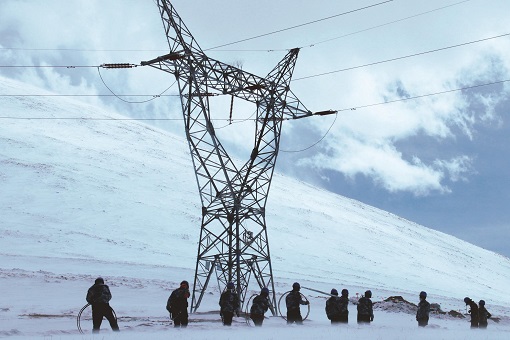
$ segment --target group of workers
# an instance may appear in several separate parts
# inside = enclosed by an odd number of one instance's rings
[[[471,328],[487,328],[488,323],[488,319],[492,316],[485,307],[485,300],[480,300],[478,304],[468,297],[464,298],[465,305],[470,307],[470,309],[468,312],[471,316]]]
[[[96,278],[94,285],[90,287],[87,293],[86,300],[92,307],[93,332],[99,332],[103,317],[107,318],[113,331],[119,330],[116,318],[109,302],[112,296],[108,286],[104,282],[103,278]],[[188,281],[183,280],[177,289],[173,290],[167,302],[166,308],[169,313],[175,327],[186,327],[188,323],[188,300],[190,294]],[[348,323],[348,315],[349,293],[347,289],[342,289],[340,297],[336,289],[331,289],[330,298],[326,301],[325,310],[327,318],[334,324]],[[231,326],[234,315],[239,317],[240,309],[240,299],[233,282],[228,282],[225,291],[221,294],[219,302],[221,319],[225,326]],[[287,324],[303,324],[303,318],[301,314],[300,305],[309,305],[309,301],[300,293],[301,286],[296,281],[292,286],[292,290],[286,293],[285,302],[287,310],[286,315]],[[264,287],[259,294],[253,297],[249,315],[255,326],[262,326],[264,315],[271,306],[268,288]],[[487,328],[487,319],[492,316],[485,308],[485,301],[481,300],[478,305],[467,296],[463,301],[470,307],[471,323],[471,328]],[[360,324],[374,321],[373,304],[371,300],[372,292],[368,289],[363,296],[357,300],[357,321]],[[426,299],[428,294],[422,290],[419,295],[420,300],[416,316],[418,326],[423,327],[428,325],[430,309],[430,304]]]

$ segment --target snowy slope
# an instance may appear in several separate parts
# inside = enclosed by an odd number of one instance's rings
[[[64,301],[78,307],[83,304],[83,292],[97,274],[116,279],[116,286],[131,289],[152,286],[164,292],[184,277],[192,281],[200,223],[200,203],[187,144],[184,139],[140,122],[129,120],[110,120],[126,118],[116,113],[64,97],[16,97],[4,96],[0,99],[1,117],[32,117],[34,119],[0,119],[0,282],[3,287],[12,283],[24,289],[36,282],[71,285],[73,290],[81,283],[77,296]],[[294,280],[323,291],[346,287],[353,293],[371,289],[376,301],[395,293],[416,301],[418,291],[426,290],[432,298],[445,301],[447,309],[463,309],[462,298],[467,295],[476,300],[483,298],[490,305],[502,311],[510,302],[510,295],[505,293],[510,285],[510,259],[350,199],[337,195],[275,173],[267,208],[269,241],[278,290],[283,294]],[[33,301],[39,294],[14,293],[21,301],[1,310],[19,315],[42,306]],[[0,78],[0,94],[44,93],[44,91],[6,78]],[[66,313],[51,303],[56,313]],[[134,312],[125,301],[123,309]],[[90,117],[97,119],[55,119]],[[214,306],[216,302],[206,302],[204,306]],[[44,287],[51,295],[52,287]]]

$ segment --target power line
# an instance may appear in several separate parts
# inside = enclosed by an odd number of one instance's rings
[[[13,120],[75,120],[98,121],[182,121],[182,118],[109,118],[81,117],[27,117],[5,116],[0,116],[0,119]],[[231,121],[227,118],[219,118],[215,119],[213,118],[209,120],[216,121]],[[243,122],[250,119],[232,119],[232,121],[236,121]]]
[[[337,112],[350,111],[376,106],[377,106],[417,99],[432,96],[467,90],[482,87],[506,83],[506,82],[510,82],[509,78],[504,80],[499,80],[487,83],[478,84],[470,86],[426,94],[422,95],[412,96],[405,98],[401,98],[394,100],[351,107],[333,110]],[[114,120],[123,121],[131,120],[150,121],[167,121],[180,120],[183,118],[103,118],[81,117],[26,117],[4,116],[0,116],[0,119],[27,120],[95,120],[116,121]],[[240,118],[238,119],[232,119],[232,121],[236,121],[243,122],[249,120],[255,120],[256,118],[251,119]],[[215,119],[213,118],[214,121],[230,121],[230,118],[219,118]],[[291,118],[287,118],[283,120],[291,120]]]
[[[371,30],[382,27],[414,18],[437,11],[441,10],[461,4],[466,2],[473,1],[471,0],[464,0],[459,2],[448,5],[430,10],[406,17],[385,23],[374,26],[364,29],[349,33],[336,37],[328,39],[314,43],[301,47],[302,48],[313,47],[317,45],[333,41],[339,39]]]
[[[504,34],[492,37],[486,38],[464,43],[459,44],[436,49],[417,53],[385,60],[366,64],[347,68],[326,72],[308,76],[297,78],[295,78],[291,81],[295,81],[317,77],[331,74],[360,68],[389,62],[418,56],[422,55],[454,48],[464,46],[489,40],[504,37],[510,35],[510,33],[506,33],[508,34]]]
[[[181,94],[126,94],[122,95],[116,94],[0,94],[0,97],[177,97]]]
[[[176,80],[167,88],[164,91],[157,95],[152,96],[152,98],[146,100],[140,101],[128,101],[119,96],[111,90],[109,86],[107,85],[102,76],[100,71],[100,67],[96,67],[100,78],[105,87],[117,98],[122,101],[128,103],[145,103],[153,100],[160,97],[168,90],[178,81]]]
[[[213,50],[222,47],[228,46],[247,41],[282,32],[301,27],[327,20],[348,14],[349,14],[366,9],[377,6],[394,1],[392,0],[388,0],[353,10],[345,12],[327,17],[315,20],[301,24],[285,28],[259,35],[224,44],[209,48],[204,50],[205,51]]]
[[[314,143],[305,148],[298,150],[284,150],[280,149],[281,152],[290,153],[294,153],[303,152],[308,150],[314,147],[324,140],[329,133],[332,128],[336,122],[337,118],[338,118],[338,114],[335,114],[335,118],[330,126],[324,135],[318,140]]]
[[[5,47],[0,47],[0,50],[4,50],[27,51],[60,51],[83,52],[168,52],[168,50],[158,49],[89,49],[67,48],[27,48]]]
[[[364,29],[321,41],[313,43],[300,47],[301,48],[307,48],[349,36],[357,34],[407,20],[420,16],[468,2],[473,0],[464,0],[452,4],[440,7],[413,15],[392,21]],[[59,51],[82,52],[165,52],[168,50],[158,49],[97,49],[61,48],[29,48],[7,47],[0,47],[0,50],[29,51]],[[254,39],[260,37],[284,31],[333,18],[350,12],[347,12],[325,18],[279,30],[272,32],[234,42],[228,43],[218,46],[206,49],[206,51],[214,49],[217,52],[266,52],[287,51],[290,49],[225,49],[219,50],[218,47],[227,46],[240,42]],[[376,4],[371,6],[376,6],[380,4]]]
[[[70,69],[79,68],[94,68],[99,67],[101,66],[93,65],[83,65],[79,66],[67,65],[0,65],[1,68],[66,68]]]
[[[441,10],[461,4],[473,0],[464,0],[459,2],[437,8],[399,19],[346,34],[336,37],[317,42],[302,46],[301,48],[309,48],[321,44],[364,32],[382,27],[396,23]],[[0,47],[0,50],[31,51],[60,51],[83,52],[167,52],[167,50],[157,49],[89,49],[67,48],[27,48],[5,47]],[[216,49],[220,47],[214,47],[206,50],[214,49],[217,52],[266,52],[287,51],[290,49]],[[234,44],[234,42],[225,44],[223,46]],[[302,25],[298,25],[294,27],[299,27]],[[287,30],[292,28],[288,28]]]
[[[296,78],[292,79],[292,81],[297,81],[316,77],[323,76],[346,71],[390,62],[409,58],[432,53],[446,50],[469,45],[486,41],[499,38],[510,36],[510,33],[500,35],[477,40],[454,45],[444,47],[403,56],[361,65],[346,68],[312,75]],[[111,65],[109,64],[104,64],[97,66],[50,66],[46,65],[36,66],[24,66],[20,65],[16,66],[8,66],[0,65],[0,68],[5,67],[17,67],[21,68],[26,67],[30,68],[45,67],[63,67],[67,68],[88,67],[95,67],[93,68],[106,67],[103,65]],[[139,65],[129,64],[132,68]],[[150,95],[157,97],[160,95]],[[115,94],[112,92],[113,96]]]
[[[401,98],[389,101],[364,105],[334,110],[338,112],[347,111],[383,105],[399,102],[403,102],[405,101],[418,99],[426,97],[434,96],[444,94],[455,92],[472,89],[482,87],[505,83],[506,82],[510,82],[510,78],[505,80],[500,80],[488,83],[479,84],[465,87],[448,90],[427,94],[407,97],[405,98]]]
[[[82,65],[78,66],[74,65],[0,65],[0,67],[5,68],[66,68],[70,69],[79,68],[99,68],[99,67],[108,69],[135,68],[141,65],[138,64],[122,63],[105,63],[100,65]]]

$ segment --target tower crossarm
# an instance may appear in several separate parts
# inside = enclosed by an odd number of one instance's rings
[[[267,95],[268,91],[275,90],[279,87],[285,86],[281,91],[287,92],[286,101],[277,104],[283,107],[282,118],[289,119],[299,119],[313,115],[312,111],[308,110],[304,105],[294,94],[290,89],[287,84],[283,85],[274,84],[271,79],[263,78],[231,65],[216,60],[208,57],[202,52],[188,54],[171,52],[167,54],[148,61],[142,61],[141,66],[151,66],[173,74],[179,78],[179,70],[191,64],[201,68],[202,73],[207,75],[205,79],[206,86],[211,90],[215,90],[218,95],[230,95],[260,105]]]

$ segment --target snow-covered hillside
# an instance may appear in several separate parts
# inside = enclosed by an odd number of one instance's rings
[[[192,281],[200,226],[200,203],[187,143],[182,136],[176,136],[138,121],[110,119],[126,117],[64,97],[31,97],[1,96],[0,102],[1,117],[19,117],[0,119],[0,283],[5,296],[5,287],[9,287],[8,298],[0,300],[0,319],[10,321],[0,326],[0,335],[27,334],[23,317],[33,313],[63,315],[65,319],[53,322],[54,328],[73,329],[66,317],[73,318],[83,304],[85,291],[96,276],[103,275],[112,287],[118,314],[136,315],[164,305],[168,291],[184,278]],[[431,299],[441,302],[444,310],[463,310],[462,297],[487,300],[487,306],[504,314],[510,302],[510,259],[350,199],[336,195],[275,173],[267,208],[268,231],[275,279],[280,294],[286,292],[293,281],[300,281],[302,285],[325,291],[335,288],[348,288],[352,295],[372,289],[375,302],[391,295],[401,295],[416,303],[418,291],[427,290]],[[12,80],[0,77],[0,93],[6,95],[45,92]],[[213,285],[204,300],[204,310],[216,308],[218,288]],[[60,334],[44,333],[42,325],[34,334]],[[30,316],[30,322],[46,322]],[[310,299],[319,299],[319,294],[313,293]]]

